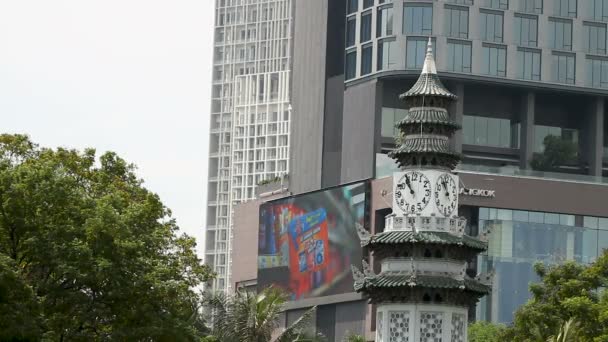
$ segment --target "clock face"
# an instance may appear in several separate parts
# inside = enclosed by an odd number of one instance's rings
[[[394,191],[395,203],[406,213],[415,214],[420,212],[425,209],[431,199],[431,184],[428,178],[423,173],[416,171],[408,171],[399,180]]]
[[[444,173],[438,177],[436,182],[434,195],[435,199],[435,204],[440,213],[447,217],[456,209],[458,197],[458,187],[454,179],[450,174]]]

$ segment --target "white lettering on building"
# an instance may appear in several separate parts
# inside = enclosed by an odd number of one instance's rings
[[[478,189],[460,188],[460,193],[461,195],[470,196],[482,197],[493,198],[495,197],[495,190]]]

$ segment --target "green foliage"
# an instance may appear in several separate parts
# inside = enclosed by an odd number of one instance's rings
[[[468,342],[499,342],[501,341],[500,337],[504,332],[506,328],[504,325],[491,323],[482,321],[478,321],[473,323],[469,325],[468,330]]]
[[[550,135],[545,137],[543,142],[544,146],[544,153],[535,153],[530,163],[532,169],[540,171],[555,171],[561,166],[575,161],[577,153],[577,145],[570,141],[558,136]]]
[[[278,183],[282,181],[284,179],[288,179],[288,174],[284,174],[283,176],[278,176],[262,180],[257,183],[258,186],[265,185],[273,183]]]
[[[286,294],[275,288],[268,288],[259,294],[249,291],[238,291],[233,295],[228,296],[222,293],[208,294],[205,301],[213,314],[210,320],[212,328],[212,335],[217,337],[221,342],[238,342],[242,341],[263,342],[271,341],[272,334],[279,328],[279,318],[287,298]],[[319,341],[321,337],[310,333],[311,321],[317,308],[312,308],[291,325],[282,331],[272,340],[280,342],[307,341]]]
[[[0,254],[0,341],[8,341],[12,340],[19,341],[35,340],[41,337],[41,323],[40,309],[32,289],[21,276],[18,272],[14,261],[5,255]]]
[[[513,325],[507,329],[503,339],[510,341],[570,341],[608,341],[608,292],[602,290],[608,286],[608,254],[606,250],[596,261],[588,265],[581,265],[570,261],[564,264],[550,267],[540,264],[535,266],[536,273],[541,277],[541,282],[530,286],[532,298],[516,312]]]
[[[79,340],[168,340],[183,341],[200,339],[203,325],[199,313],[200,297],[192,289],[213,276],[195,255],[195,240],[185,235],[177,236],[178,228],[158,196],[145,189],[134,173],[134,167],[113,153],[106,153],[97,158],[94,150],[89,149],[82,152],[60,148],[56,150],[40,148],[23,135],[0,135],[0,335],[0,340],[20,339]],[[16,289],[7,295],[6,288]],[[9,324],[23,326],[17,330]]]
[[[351,333],[350,333],[346,335],[343,340],[345,342],[367,342],[366,338],[363,336],[357,334]]]

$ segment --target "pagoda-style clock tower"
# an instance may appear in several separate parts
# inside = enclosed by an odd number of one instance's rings
[[[380,263],[380,272],[375,274],[364,260],[362,272],[353,267],[356,291],[364,293],[377,308],[376,321],[376,342],[467,342],[468,311],[481,297],[489,292],[489,285],[478,278],[471,278],[466,273],[468,261],[487,248],[486,243],[465,234],[466,220],[458,215],[459,176],[453,172],[461,157],[450,149],[449,140],[460,127],[450,119],[447,108],[456,97],[443,86],[438,77],[429,38],[427,53],[421,75],[413,87],[399,98],[407,103],[408,113],[397,125],[401,132],[396,149],[389,155],[397,161],[402,171],[393,174],[393,213],[385,218],[385,231],[372,235],[362,227],[358,227],[362,245],[371,251],[374,259]]]

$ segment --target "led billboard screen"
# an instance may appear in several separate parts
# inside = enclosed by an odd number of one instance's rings
[[[360,267],[361,261],[361,252],[360,241],[356,232],[355,223],[364,224],[367,200],[367,182],[360,182],[264,203],[260,208],[259,222],[258,269],[258,289],[272,286],[281,288],[287,292],[293,300],[344,293],[353,292],[353,281],[350,264]]]

